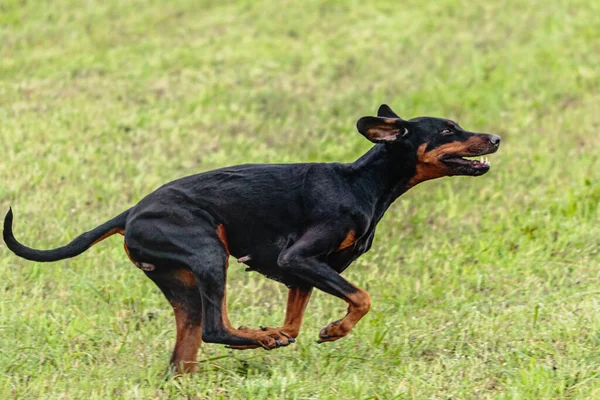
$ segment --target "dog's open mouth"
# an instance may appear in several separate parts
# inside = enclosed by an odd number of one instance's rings
[[[487,151],[486,153],[474,156],[460,155],[445,155],[440,160],[453,169],[456,174],[465,175],[482,175],[489,171],[490,167],[490,163],[485,155],[492,153]]]

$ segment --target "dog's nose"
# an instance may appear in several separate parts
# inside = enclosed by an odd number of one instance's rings
[[[495,135],[491,135],[490,137],[490,141],[492,144],[493,145],[497,147],[500,145],[501,139],[499,136]]]

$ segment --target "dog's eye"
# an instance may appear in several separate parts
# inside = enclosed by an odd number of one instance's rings
[[[454,132],[449,129],[445,129],[440,132],[441,135],[449,135],[453,133]]]

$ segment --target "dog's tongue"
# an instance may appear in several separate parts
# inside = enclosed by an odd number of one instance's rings
[[[481,159],[479,160],[471,160],[471,162],[472,166],[478,168],[485,167],[489,167],[490,165],[489,161],[488,160],[481,157]]]

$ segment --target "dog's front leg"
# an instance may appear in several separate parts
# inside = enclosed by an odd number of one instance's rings
[[[342,299],[348,303],[348,311],[345,317],[329,324],[321,330],[319,342],[332,341],[336,340],[347,335],[356,324],[370,309],[371,301],[368,293],[349,282],[341,276],[327,264],[322,261],[324,255],[338,248],[344,239],[346,230],[342,231],[338,230],[332,231],[326,224],[310,229],[296,242],[290,247],[282,252],[278,260],[279,265],[287,270],[305,283]]]
[[[304,313],[312,291],[311,287],[296,287],[288,289],[288,295],[285,319],[283,325],[279,327],[260,327],[260,330],[268,334],[276,334],[284,336],[288,338],[288,342],[293,343],[298,335],[300,330]],[[239,350],[252,349],[259,347],[258,345],[252,345],[250,346],[229,346],[230,348]],[[251,330],[248,328],[244,327],[240,327],[241,330]]]

